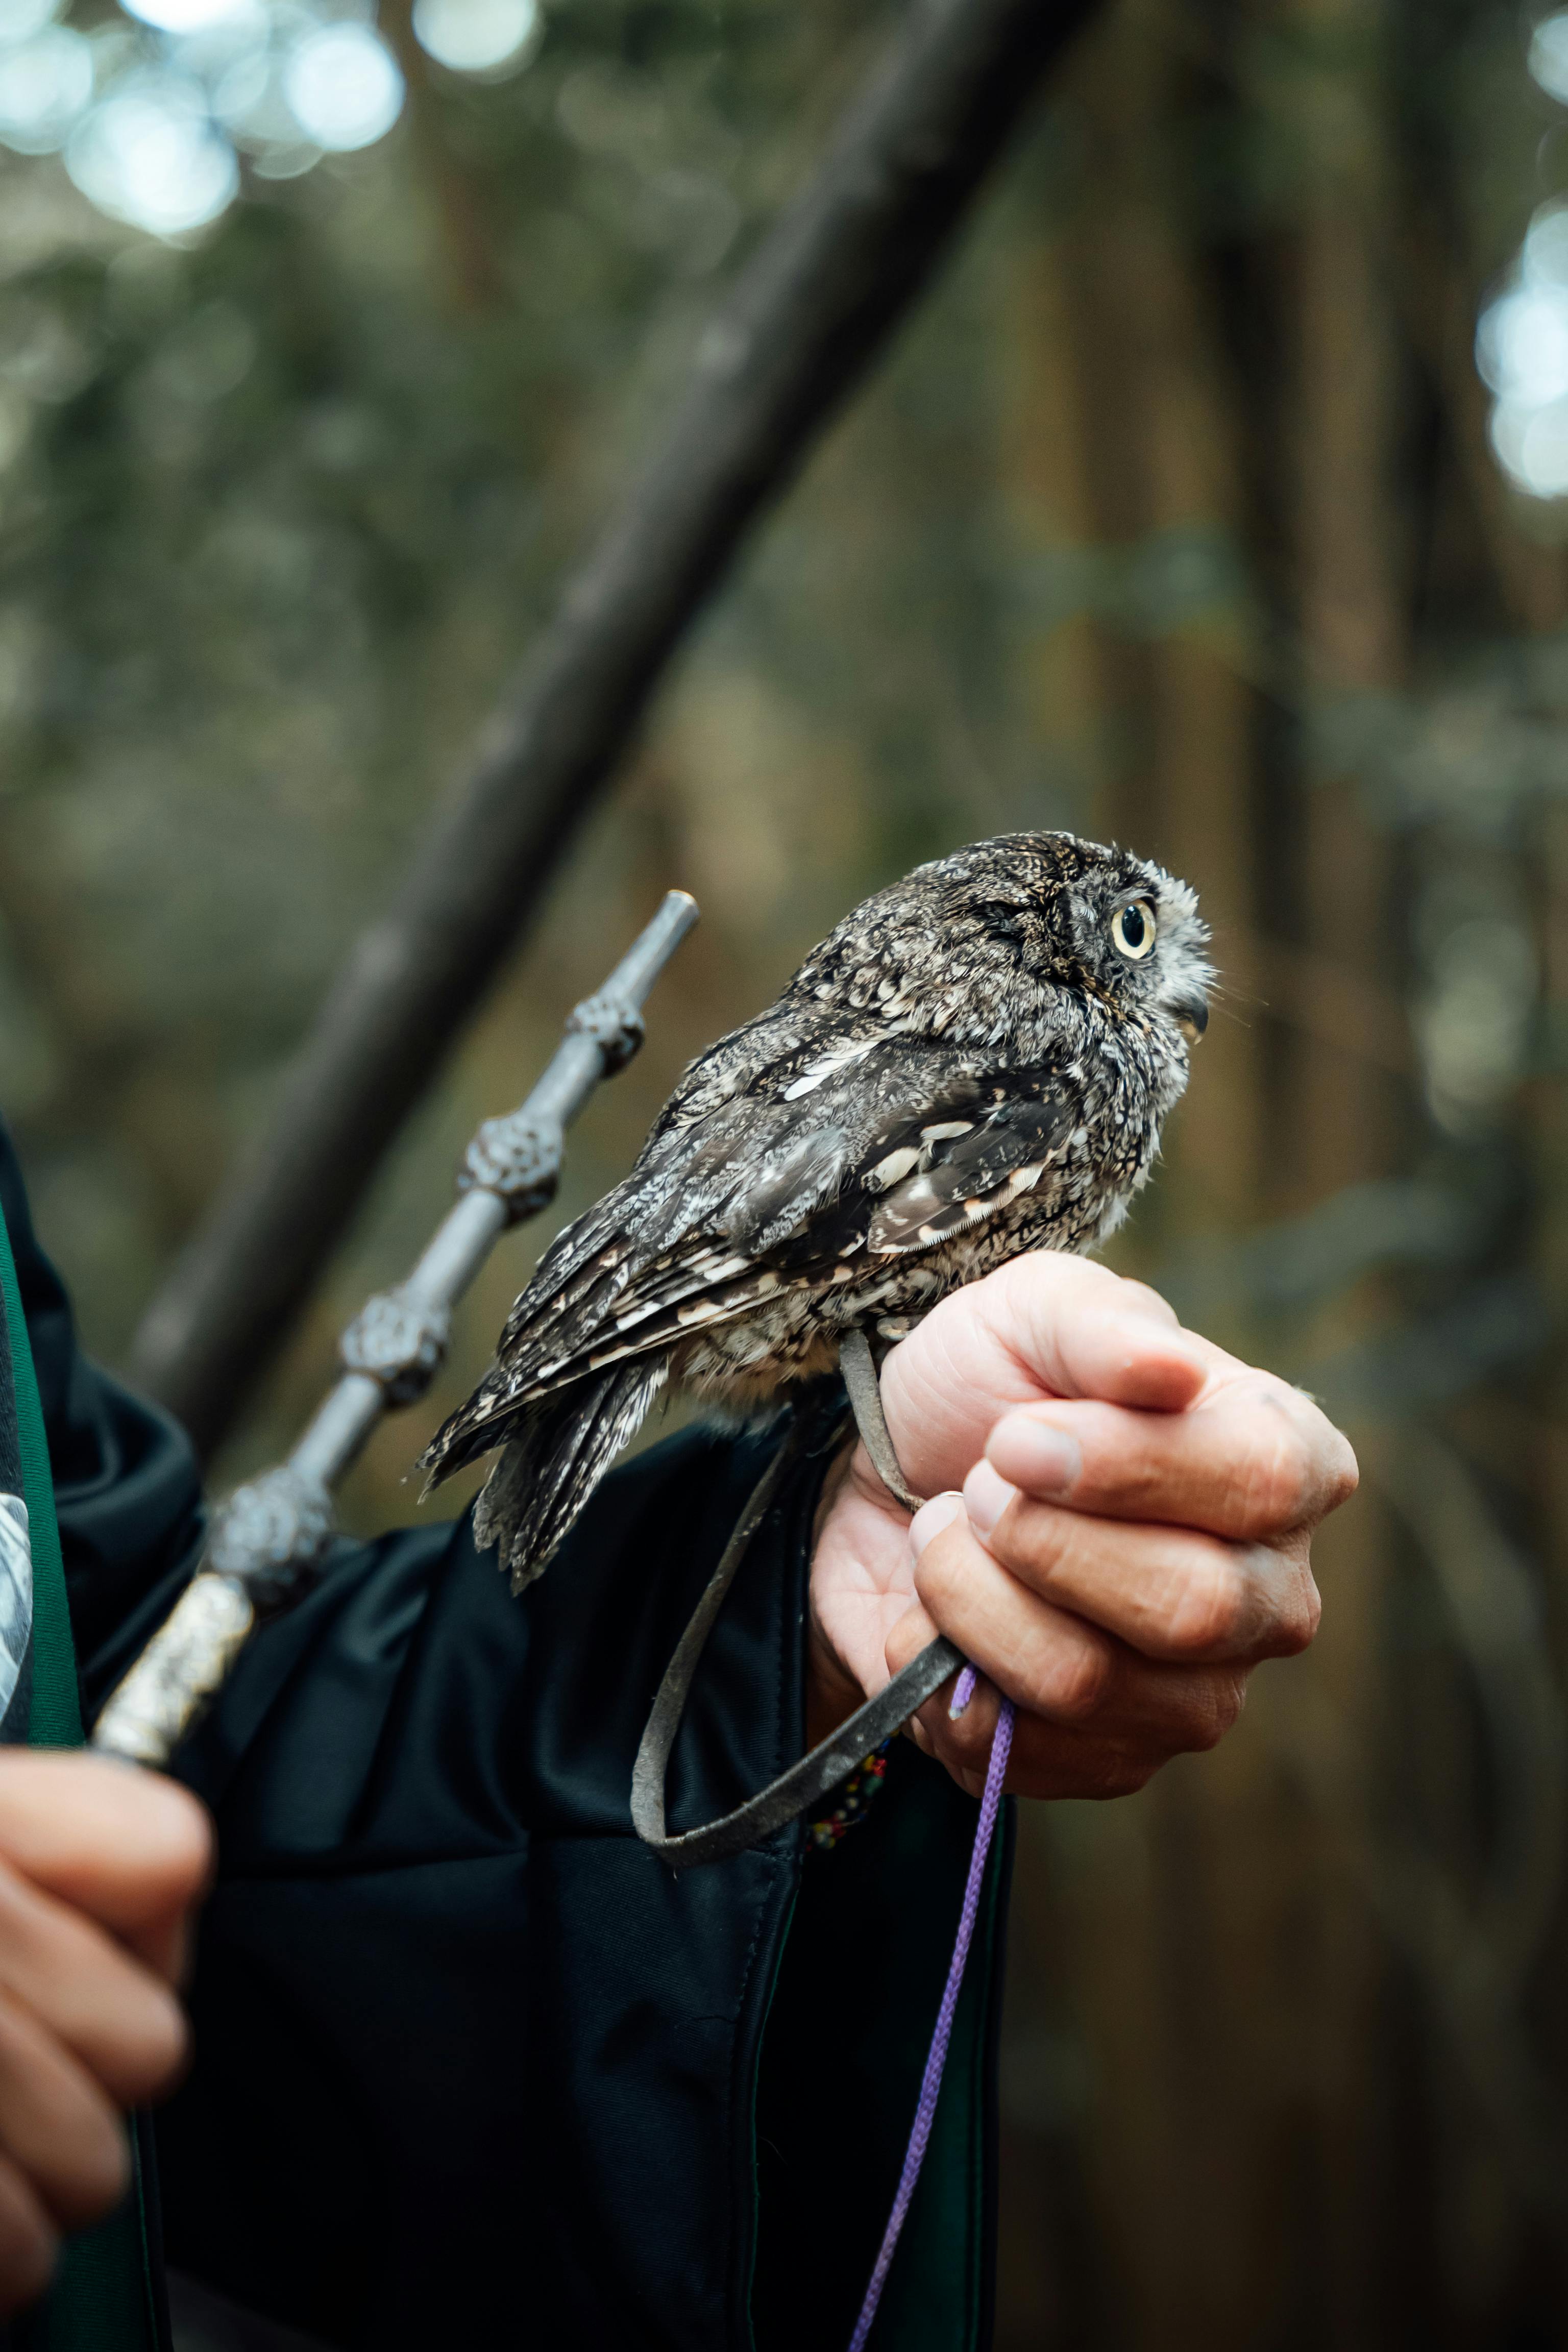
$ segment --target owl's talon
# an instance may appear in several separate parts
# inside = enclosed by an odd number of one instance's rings
[[[918,1513],[924,1498],[915,1496],[905,1480],[887,1423],[881,1402],[879,1373],[868,1339],[862,1326],[851,1326],[839,1338],[839,1361],[858,1431],[877,1475],[905,1509]]]

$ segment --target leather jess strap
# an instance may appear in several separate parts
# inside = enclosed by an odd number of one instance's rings
[[[676,1870],[719,1861],[750,1848],[812,1806],[851,1772],[964,1664],[956,1645],[940,1636],[826,1739],[749,1801],[701,1827],[674,1835],[666,1834],[665,1785],[668,1767],[703,1649],[735,1575],[791,1465],[801,1452],[805,1432],[799,1422],[759,1480],[670,1661],[653,1705],[634,1766],[631,1811],[637,1835]]]

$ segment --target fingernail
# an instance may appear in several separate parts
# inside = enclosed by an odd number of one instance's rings
[[[973,1699],[978,1678],[973,1665],[966,1664],[959,1675],[948,1710],[950,1720],[958,1720],[963,1714]]]
[[[917,1560],[933,1538],[964,1515],[964,1498],[957,1490],[948,1490],[925,1502],[910,1523],[910,1538],[913,1555]]]
[[[1018,1490],[1001,1477],[989,1463],[984,1459],[973,1466],[965,1481],[963,1499],[972,1526],[983,1538],[992,1531],[1008,1507],[1016,1497]]]
[[[1082,1453],[1077,1439],[1056,1425],[1024,1414],[1014,1414],[994,1431],[991,1441],[1004,1462],[1007,1477],[1035,1496],[1059,1496],[1069,1492],[1083,1471]]]

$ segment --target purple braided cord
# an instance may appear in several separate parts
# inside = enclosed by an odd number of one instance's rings
[[[864,2352],[923,2161],[932,2126],[959,1996],[978,1912],[987,1860],[997,1818],[1014,1727],[1014,1705],[1003,1698],[993,1740],[959,1926],[946,1983],[924,2071],[920,2097],[892,2208],[848,2350]],[[973,1668],[966,1666],[956,1686],[949,1715],[961,1715],[973,1695],[975,1677]]]

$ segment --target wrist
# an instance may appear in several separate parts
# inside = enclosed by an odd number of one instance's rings
[[[865,1701],[866,1694],[824,1633],[814,1608],[808,1613],[805,1687],[805,1734],[807,1749],[813,1748],[836,1732]]]
[[[816,1603],[816,1577],[811,1578],[806,1626],[805,1686],[805,1737],[808,1750],[831,1736],[863,1702],[866,1694],[825,1630]],[[813,1527],[813,1566],[834,1508],[847,1490],[855,1448],[854,1439],[839,1449],[825,1476]]]

